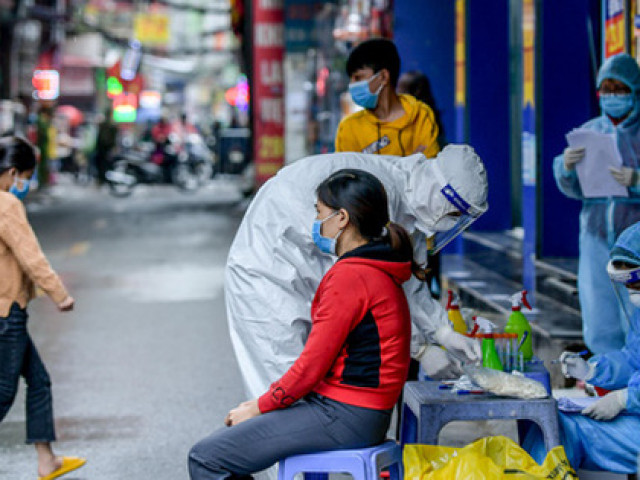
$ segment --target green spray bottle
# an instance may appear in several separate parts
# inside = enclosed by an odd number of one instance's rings
[[[529,361],[533,357],[531,325],[521,311],[522,305],[526,306],[530,310],[532,310],[527,298],[527,291],[523,290],[511,296],[512,308],[512,313],[509,315],[507,323],[504,329],[505,333],[514,333],[518,335],[518,351],[522,352],[524,361]]]
[[[503,371],[503,366],[495,347],[495,341],[492,335],[496,325],[487,319],[482,317],[476,317],[475,321],[477,326],[479,327],[480,335],[482,338],[482,355],[483,357],[482,366],[496,370]]]

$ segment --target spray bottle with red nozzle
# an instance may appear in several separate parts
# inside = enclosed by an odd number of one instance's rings
[[[466,324],[461,314],[460,309],[458,296],[451,290],[448,290],[448,300],[446,308],[449,320],[452,324],[454,330],[458,333],[462,334],[466,333],[467,329]]]
[[[495,346],[495,339],[494,332],[496,325],[487,319],[482,317],[474,317],[474,322],[475,324],[474,331],[480,329],[480,335],[482,338],[482,353],[483,357],[482,366],[503,372],[503,366],[501,362]]]
[[[505,333],[514,333],[518,335],[518,348],[515,353],[522,352],[525,361],[529,361],[533,357],[531,325],[521,311],[522,305],[532,310],[527,298],[527,291],[523,290],[511,296],[512,308],[512,312],[508,318],[507,324],[504,329]]]

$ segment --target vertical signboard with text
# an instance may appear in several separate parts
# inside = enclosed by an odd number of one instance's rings
[[[466,108],[467,104],[467,72],[466,53],[467,49],[466,38],[466,4],[467,0],[456,0],[455,5],[455,48],[454,52],[455,72],[455,94],[454,98],[455,114],[455,141],[458,143],[468,143],[467,132]],[[452,247],[449,248],[449,252],[459,254],[464,254],[464,243],[461,235],[455,239]]]
[[[523,36],[523,52],[522,56],[523,72],[522,136],[521,140],[522,156],[522,220],[524,232],[523,249],[523,285],[530,292],[535,292],[535,262],[537,239],[537,166],[536,124],[535,107],[536,75],[535,68],[536,38],[536,19],[535,0],[523,0],[522,32]]]
[[[463,143],[467,142],[465,124],[466,92],[466,0],[456,0],[455,11],[455,20],[456,24],[455,35],[455,103],[456,133],[455,140],[459,143]]]
[[[253,107],[254,160],[255,164],[257,186],[261,186],[284,165],[284,94],[283,69],[284,45],[284,15],[283,0],[253,0],[253,92],[254,96]]]
[[[626,32],[625,23],[626,19],[625,4],[625,0],[604,0],[603,5],[603,10],[604,30],[605,34],[603,39],[604,43],[603,53],[605,59],[617,54],[622,53],[626,51]]]

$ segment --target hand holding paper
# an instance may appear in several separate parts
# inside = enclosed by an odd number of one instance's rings
[[[564,154],[565,168],[570,169],[567,164],[573,161],[584,198],[603,197],[628,197],[627,188],[617,179],[613,175],[609,168],[618,171],[625,168],[617,146],[615,134],[607,134],[584,129],[575,129],[568,133],[566,137],[570,148],[575,151],[569,152],[568,158],[566,149]],[[621,171],[618,176],[622,181],[627,181],[628,173]],[[578,158],[580,148],[584,148],[584,158]]]
[[[629,167],[622,167],[618,169],[609,166],[609,170],[614,179],[620,184],[625,187],[630,187],[635,185],[638,182],[636,170]]]
[[[573,170],[576,164],[582,160],[585,156],[585,147],[567,147],[564,151],[564,163],[565,169],[569,170]]]

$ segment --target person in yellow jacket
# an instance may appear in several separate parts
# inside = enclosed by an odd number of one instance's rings
[[[344,118],[339,125],[334,148],[338,152],[352,151],[373,154],[406,156],[415,153],[421,152],[428,157],[434,157],[440,150],[437,139],[439,131],[432,109],[427,105],[406,94],[397,95],[396,89],[400,68],[400,59],[395,44],[389,40],[378,38],[365,41],[354,48],[349,56],[346,69],[350,78],[349,91],[354,102],[365,109]]]

